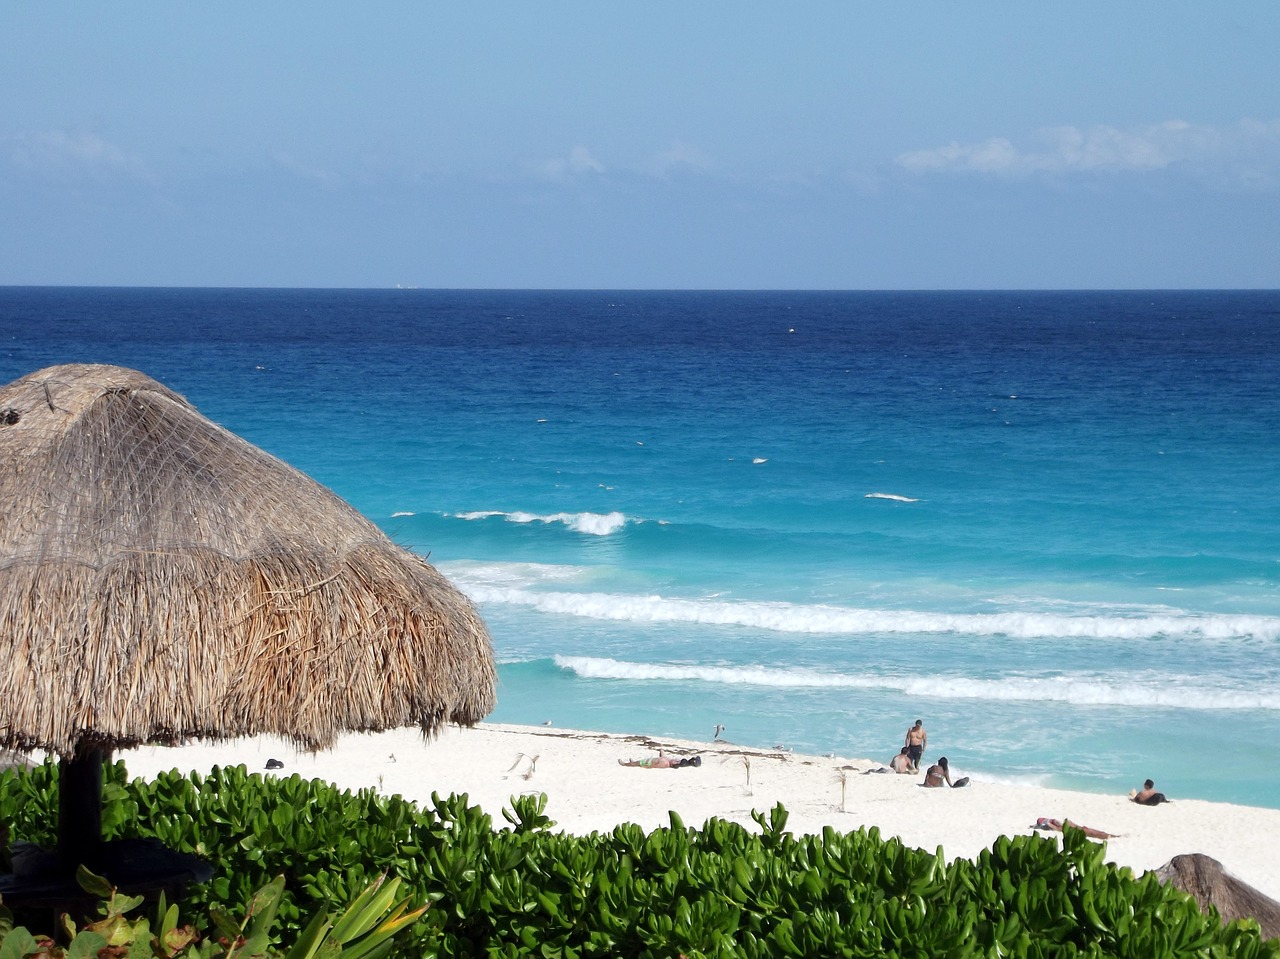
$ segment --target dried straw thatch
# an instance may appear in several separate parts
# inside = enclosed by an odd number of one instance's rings
[[[136,371],[101,365],[66,365],[31,373],[0,391],[0,748],[49,750],[62,756],[150,743],[275,733],[311,750],[331,745],[337,733],[419,725],[428,736],[445,723],[473,724],[493,709],[495,676],[489,633],[471,603],[422,558],[397,546],[345,502],[304,475],[206,419],[182,397]]]
[[[1265,938],[1280,938],[1280,903],[1228,873],[1219,861],[1202,854],[1177,855],[1155,872],[1160,880],[1191,895],[1207,915],[1211,906],[1215,908],[1224,921],[1242,918],[1252,918],[1258,922]]]

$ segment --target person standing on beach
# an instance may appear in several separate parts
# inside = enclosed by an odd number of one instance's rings
[[[914,725],[907,730],[905,743],[911,763],[912,771],[919,771],[920,763],[924,750],[927,744],[927,733],[922,724],[922,719],[917,719]]]

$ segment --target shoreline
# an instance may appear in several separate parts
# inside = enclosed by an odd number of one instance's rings
[[[1029,834],[1040,817],[1065,820],[1116,834],[1107,841],[1107,861],[1132,868],[1136,876],[1161,866],[1178,854],[1202,853],[1220,861],[1227,871],[1271,898],[1280,899],[1280,861],[1257,837],[1280,834],[1280,810],[1182,799],[1156,807],[1139,806],[1120,796],[973,780],[965,789],[920,788],[923,775],[874,774],[883,763],[852,757],[820,757],[747,747],[724,741],[700,742],[642,735],[483,723],[471,728],[448,727],[426,743],[416,728],[343,736],[332,749],[311,755],[276,737],[192,743],[181,747],[151,746],[117,752],[132,777],[150,778],[172,769],[205,773],[215,766],[245,765],[252,773],[322,779],[348,790],[370,788],[430,806],[431,794],[465,793],[501,826],[512,795],[545,793],[553,829],[580,835],[632,821],[647,830],[669,825],[672,809],[691,828],[714,816],[753,827],[752,810],[767,813],[780,802],[788,812],[787,830],[797,833],[819,833],[828,826],[844,832],[876,826],[882,835],[931,852],[941,846],[947,859],[974,858],[1001,835]],[[701,766],[680,769],[622,767],[618,761],[656,756],[660,750],[675,757],[701,755]],[[282,769],[266,770],[269,758],[283,763]]]

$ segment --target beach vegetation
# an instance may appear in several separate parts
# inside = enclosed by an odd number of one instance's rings
[[[498,822],[462,793],[417,804],[370,790],[351,791],[299,777],[264,777],[239,767],[217,767],[207,775],[170,772],[151,781],[129,780],[122,762],[108,767],[102,820],[105,838],[154,837],[175,849],[208,858],[218,869],[212,881],[192,887],[179,905],[184,915],[230,915],[278,880],[272,927],[280,949],[289,954],[334,903],[352,903],[383,874],[395,877],[407,928],[387,947],[395,957],[816,956],[1206,957],[1280,959],[1280,940],[1265,941],[1256,922],[1203,914],[1190,895],[1105,862],[1105,848],[1068,825],[1060,839],[1031,835],[1000,838],[974,860],[948,860],[942,850],[913,849],[873,828],[797,835],[788,831],[785,808],[754,812],[750,825],[713,817],[695,828],[671,812],[667,827],[646,830],[632,823],[578,837],[554,830],[543,795],[514,796]],[[56,770],[46,766],[0,773],[0,821],[9,824],[15,839],[49,844],[57,817]],[[24,959],[4,947],[0,959]]]
[[[101,898],[98,917],[81,925],[64,912],[58,937],[14,925],[13,913],[0,905],[0,955],[7,959],[383,959],[392,949],[394,937],[414,924],[426,907],[410,908],[408,898],[398,899],[400,880],[380,875],[341,910],[319,909],[285,951],[271,934],[284,889],[284,877],[278,877],[254,893],[235,913],[221,908],[211,908],[207,933],[180,921],[178,904],[168,904],[162,893],[154,907],[154,919],[146,917],[143,896],[123,894],[105,879],[81,867],[76,876],[82,889]]]

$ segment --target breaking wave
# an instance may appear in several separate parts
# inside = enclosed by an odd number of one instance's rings
[[[986,679],[937,675],[916,677],[855,675],[799,668],[664,664],[650,664],[591,657],[555,656],[555,665],[584,679],[706,683],[779,688],[841,688],[879,690],[935,699],[998,701],[1054,702],[1076,705],[1207,710],[1280,710],[1280,692],[1272,690],[1252,692],[1197,684],[1195,678],[1141,673],[1121,680],[1079,676],[1020,676]]]
[[[624,527],[628,521],[626,515],[616,511],[604,514],[589,512],[542,514],[520,511],[474,511],[453,514],[455,518],[468,521],[477,521],[495,518],[500,518],[507,522],[522,524],[542,523],[546,525],[561,524],[576,532],[589,535],[604,536],[611,535]]]
[[[946,634],[1004,636],[1022,639],[1054,637],[1090,639],[1141,639],[1166,636],[1191,637],[1215,640],[1244,639],[1274,641],[1280,638],[1280,617],[1190,613],[1173,610],[1131,615],[1070,615],[1049,612],[1021,611],[974,613],[857,608],[777,602],[732,601],[594,592],[541,591],[497,583],[487,576],[473,578],[463,569],[451,577],[475,602],[520,606],[551,614],[636,623],[689,623],[718,626],[754,628],[786,633],[825,634]]]

